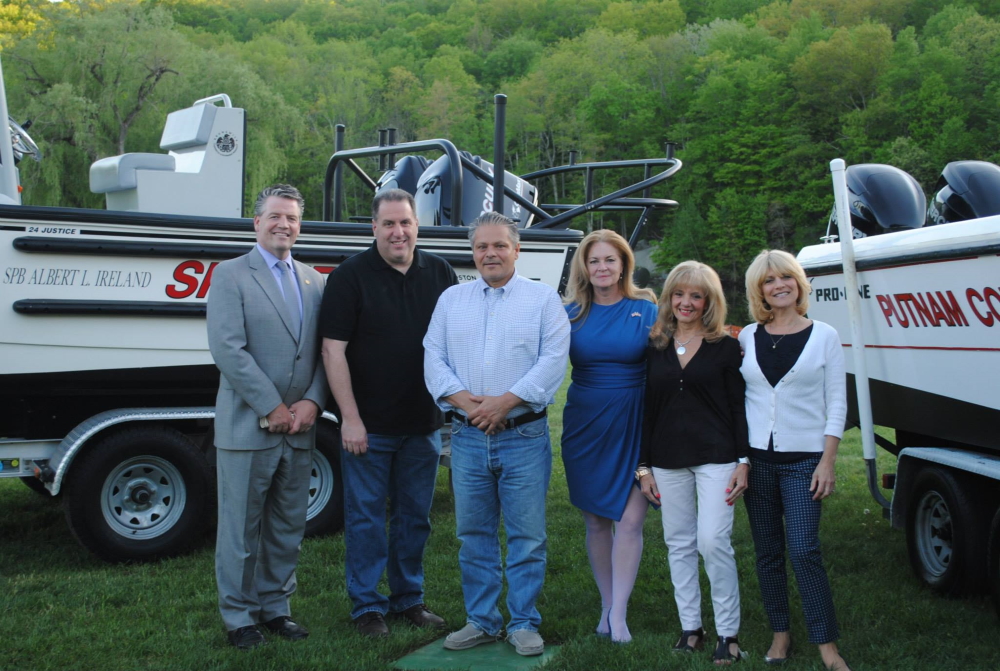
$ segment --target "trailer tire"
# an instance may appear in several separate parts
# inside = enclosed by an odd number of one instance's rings
[[[1000,509],[998,509],[992,520],[990,531],[987,564],[988,579],[992,598],[997,615],[1000,616]]]
[[[316,446],[313,453],[313,459],[310,472],[309,499],[307,511],[306,537],[314,537],[339,532],[344,526],[344,508],[342,482],[342,475],[340,467],[340,441],[336,429],[326,422],[320,422],[317,426]]]
[[[203,539],[207,527],[215,518],[213,476],[205,456],[193,442],[176,430],[158,425],[128,427],[101,438],[75,461],[67,475],[63,489],[65,512],[71,531],[82,545],[103,559],[112,562],[145,561],[181,554]]]
[[[955,476],[948,471],[937,467],[926,467],[916,474],[907,512],[906,533],[909,558],[916,576],[935,592],[947,595],[958,595],[980,584],[985,553],[980,531],[977,527],[978,517],[972,500],[963,490]]]

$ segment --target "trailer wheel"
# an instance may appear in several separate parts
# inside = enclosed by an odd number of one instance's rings
[[[343,529],[344,519],[342,477],[340,466],[340,442],[335,429],[326,422],[322,422],[317,425],[316,447],[314,451],[310,474],[309,497],[307,512],[306,537],[311,537],[335,533]]]
[[[162,426],[137,426],[118,431],[101,439],[80,456],[67,474],[64,488],[65,510],[70,529],[82,545],[105,560],[114,562],[151,560],[179,554],[203,539],[207,525],[214,519],[214,491],[209,463],[198,447],[178,431]]]
[[[990,531],[987,564],[988,579],[993,602],[998,616],[1000,616],[1000,509],[998,509],[992,520]]]
[[[936,467],[928,467],[919,472],[916,477],[907,512],[907,541],[909,557],[916,576],[936,592],[949,595],[956,595],[978,584],[985,554],[981,537],[976,528],[977,520],[976,510],[971,500],[950,472]]]

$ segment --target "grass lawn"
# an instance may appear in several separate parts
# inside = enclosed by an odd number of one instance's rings
[[[47,500],[12,479],[0,481],[0,669],[33,670],[280,670],[389,669],[393,661],[436,637],[391,620],[392,637],[372,644],[353,633],[343,576],[344,545],[341,535],[305,541],[298,573],[300,589],[293,601],[293,615],[313,631],[307,642],[277,642],[248,654],[228,647],[217,610],[211,542],[189,556],[152,564],[113,566],[96,560],[75,543],[67,528],[59,501]],[[852,430],[844,442],[838,464],[838,491],[825,504],[822,541],[840,620],[842,650],[855,669],[992,669],[1000,668],[997,619],[987,598],[946,600],[920,587],[910,571],[902,531],[890,529],[867,492],[858,433]],[[708,653],[677,657],[669,652],[680,630],[673,601],[658,512],[647,516],[644,555],[628,618],[635,643],[620,647],[593,635],[601,604],[588,566],[581,515],[569,502],[558,446],[562,412],[556,409],[551,418],[556,455],[548,506],[549,560],[546,584],[539,606],[544,620],[541,631],[547,642],[563,644],[560,654],[544,668],[550,671],[604,669],[713,669]],[[425,563],[427,603],[457,628],[464,623],[452,500],[444,468],[439,474],[433,509],[434,528]],[[742,645],[753,655],[747,669],[761,669],[770,637],[758,592],[752,544],[743,506],[739,504],[734,539],[742,585]],[[796,643],[789,669],[822,669],[815,647],[808,644],[794,591],[793,637]],[[707,581],[702,577],[706,630],[714,635]],[[882,454],[880,471],[892,470],[892,458]]]

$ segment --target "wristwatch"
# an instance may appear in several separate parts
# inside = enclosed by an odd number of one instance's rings
[[[750,459],[747,457],[742,457],[738,458],[738,463],[747,465],[749,467],[751,466]]]
[[[634,474],[636,481],[641,480],[641,478],[647,475],[651,475],[652,473],[651,469],[645,466],[640,466],[635,470]]]

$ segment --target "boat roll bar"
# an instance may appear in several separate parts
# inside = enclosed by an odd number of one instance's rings
[[[527,181],[563,172],[584,172],[587,185],[584,204],[575,206],[557,215],[535,224],[534,228],[556,228],[581,214],[600,209],[630,209],[641,206],[645,211],[651,208],[670,208],[678,206],[674,200],[646,198],[640,199],[625,198],[631,194],[640,191],[648,192],[651,187],[669,178],[682,168],[682,162],[674,157],[662,159],[639,159],[586,163],[576,163],[544,169],[523,175],[521,178]],[[592,180],[593,172],[597,170],[634,167],[642,166],[648,174],[654,166],[667,166],[666,170],[629,186],[593,200],[593,189]],[[556,206],[545,205],[545,207],[561,209]],[[508,188],[507,193],[512,194]]]
[[[520,176],[521,180],[529,181],[561,173],[583,172],[585,182],[585,202],[581,204],[545,204],[538,206],[505,184],[505,125],[507,97],[498,93],[494,98],[495,112],[493,174],[460,153],[451,141],[440,139],[396,144],[396,128],[378,130],[378,146],[344,150],[345,125],[336,124],[335,150],[327,165],[323,189],[322,221],[343,221],[343,169],[345,165],[373,192],[377,190],[377,181],[365,172],[354,159],[379,157],[379,170],[393,169],[397,154],[437,151],[448,155],[451,186],[451,212],[462,212],[463,169],[487,183],[493,185],[493,211],[503,212],[505,198],[511,199],[538,218],[532,229],[559,229],[568,227],[570,221],[583,214],[595,211],[642,211],[629,240],[630,244],[635,244],[651,210],[675,208],[678,204],[673,200],[650,197],[652,187],[668,179],[682,168],[682,162],[673,155],[674,143],[666,142],[666,158],[638,159],[585,163],[577,163],[577,150],[570,150],[569,164],[543,169]],[[598,198],[594,198],[593,176],[596,170],[644,168],[643,180]],[[631,198],[627,196],[642,191],[642,198]],[[553,216],[543,208],[560,212]],[[656,168],[664,169],[654,175]]]
[[[324,182],[323,221],[341,221],[342,195],[343,191],[342,187],[341,164],[345,164],[374,192],[377,187],[376,181],[369,176],[353,159],[427,151],[441,151],[449,157],[450,176],[452,181],[451,204],[452,212],[461,212],[462,198],[462,163],[458,151],[453,143],[444,139],[438,139],[404,143],[391,146],[379,146],[346,150],[342,149],[344,125],[338,123],[336,142],[337,149],[328,162]]]
[[[853,233],[848,192],[845,160],[837,158],[830,162],[841,247],[842,261],[850,326],[852,353],[855,369],[855,381],[864,459],[866,464],[869,490],[874,499],[885,509],[890,509],[891,503],[882,493],[878,485],[874,427],[867,367],[860,298],[853,242]]]

